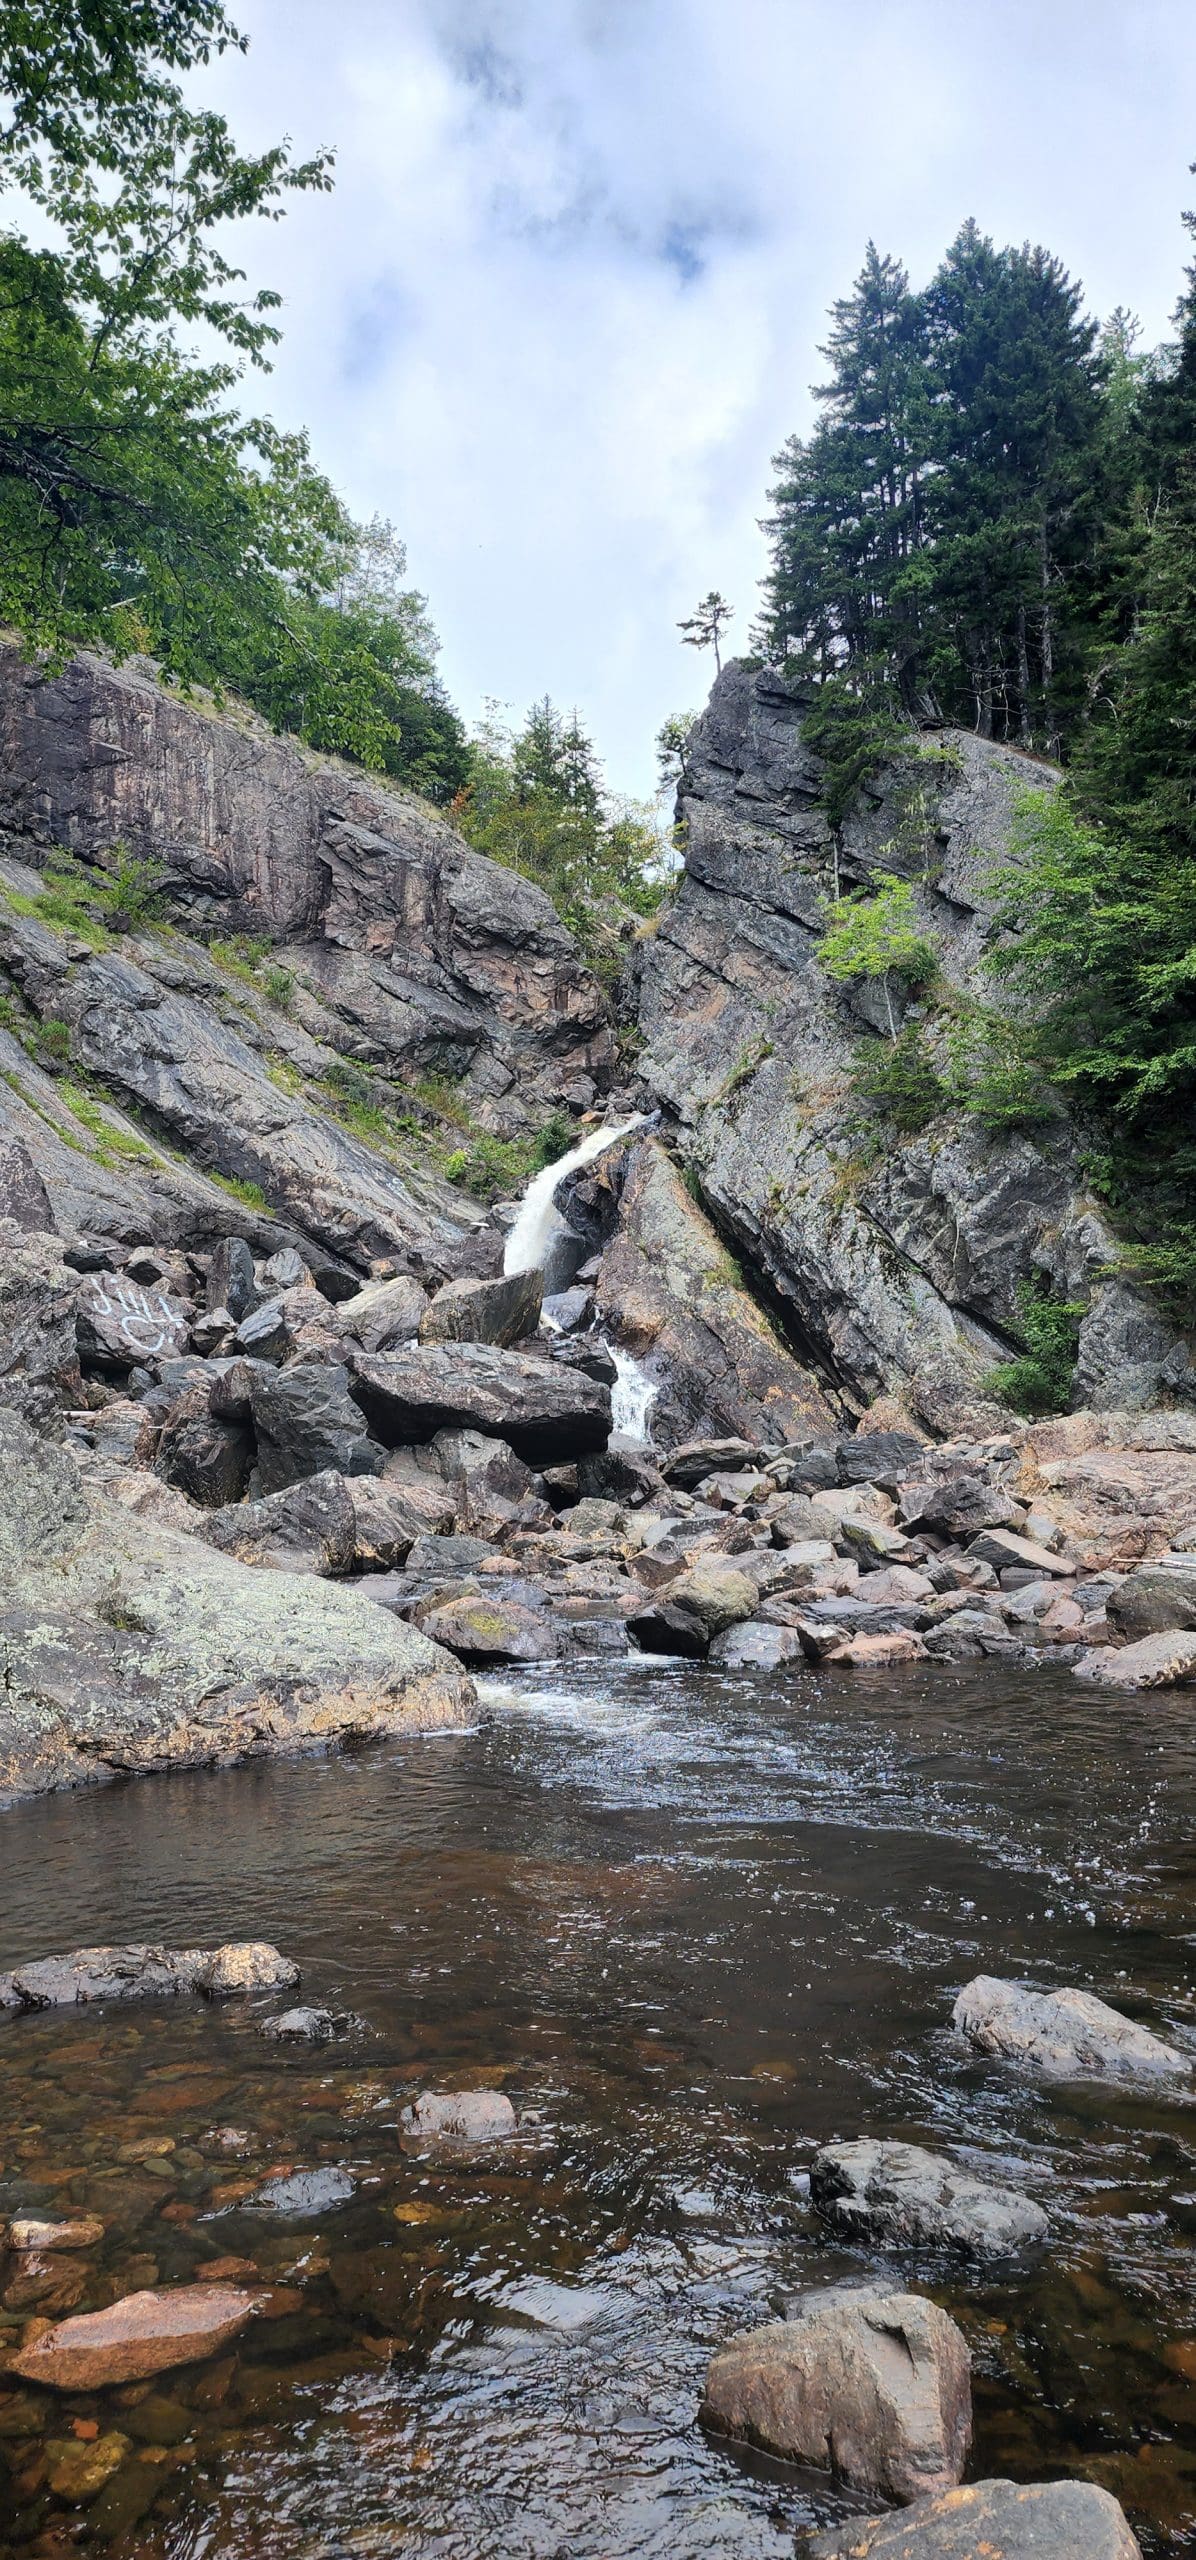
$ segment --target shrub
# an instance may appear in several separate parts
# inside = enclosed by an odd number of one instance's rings
[[[1080,1320],[1085,1311],[1081,1303],[1059,1300],[1045,1285],[1025,1280],[1017,1286],[1016,1297],[1023,1350],[1018,1358],[995,1367],[983,1382],[988,1392],[1011,1409],[1029,1418],[1065,1413],[1070,1405]]]
[[[273,964],[262,970],[262,987],[269,1001],[282,1011],[289,1012],[294,995],[295,983],[295,973],[281,964]]]
[[[916,1135],[926,1128],[948,1103],[948,1093],[917,1030],[910,1025],[889,1046],[877,1045],[856,1068],[852,1089],[893,1124],[902,1135]]]
[[[933,943],[922,929],[911,882],[894,875],[879,875],[874,891],[855,891],[837,902],[829,911],[829,920],[818,954],[826,974],[839,984],[861,979],[878,982],[884,991],[890,1038],[896,1043],[898,1032],[893,1006],[894,983],[913,989],[925,985],[936,973],[937,957]]]
[[[977,1008],[952,1032],[948,1042],[950,1099],[994,1134],[1007,1134],[1037,1126],[1058,1116],[1059,1105],[1043,1075],[1032,1048],[1028,1028],[997,1014]]]

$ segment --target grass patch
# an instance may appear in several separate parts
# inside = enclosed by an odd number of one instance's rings
[[[207,945],[208,956],[225,972],[256,986],[258,967],[272,947],[266,938],[256,939],[243,936],[235,936],[228,939],[215,939]]]
[[[153,1165],[161,1161],[156,1150],[144,1140],[111,1122],[90,1095],[65,1077],[59,1080],[58,1091],[73,1115],[93,1138],[100,1160],[112,1164],[130,1162]]]
[[[258,1183],[241,1177],[226,1175],[212,1168],[206,1168],[209,1179],[248,1208],[270,1214],[265,1194]]]

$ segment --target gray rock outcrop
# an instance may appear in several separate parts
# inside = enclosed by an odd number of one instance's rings
[[[1062,1115],[1027,1134],[991,1135],[977,1118],[943,1105],[924,1132],[904,1138],[889,1125],[874,1148],[862,1146],[852,1078],[861,1054],[884,1055],[867,1000],[876,989],[837,990],[818,964],[827,902],[888,872],[909,879],[947,990],[992,1006],[998,996],[981,963],[992,928],[984,877],[994,858],[1008,856],[1015,795],[1028,782],[1049,788],[1050,772],[1013,750],[952,731],[873,776],[837,836],[826,819],[820,765],[803,740],[803,687],[785,672],[741,662],[725,668],[689,741],[679,811],[686,830],[685,870],[677,899],[639,949],[643,1081],[675,1121],[683,1151],[719,1227],[785,1308],[795,1335],[858,1403],[899,1390],[932,1429],[949,1428],[982,1397],[985,1372],[1006,1356],[1017,1329],[1016,1284],[1036,1274],[1086,1307],[1079,1343],[1079,1401],[1123,1408],[1155,1401],[1176,1339],[1146,1298],[1110,1273],[1116,1243],[1082,1181],[1079,1141]],[[930,1000],[909,1011],[941,1065],[946,1026]]]

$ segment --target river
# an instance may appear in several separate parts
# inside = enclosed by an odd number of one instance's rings
[[[1083,1984],[1192,2043],[1194,1717],[1189,1703],[1086,1693],[1064,1671],[960,1667],[849,1682],[806,1671],[755,1682],[662,1661],[485,1687],[475,1732],[51,1798],[0,1815],[0,1964],[100,1939],[269,1937],[302,1963],[305,1996],[357,2011],[363,2033],[314,2053],[267,2045],[246,2010],[174,2003],[0,2021],[0,2209],[87,2206],[109,2225],[100,2264],[111,2293],[243,2255],[282,2291],[234,2354],[136,2394],[70,2405],[129,2437],[128,2452],[89,2512],[92,2546],[158,2560],[481,2560],[780,2560],[799,2526],[845,2510],[826,2481],[708,2442],[694,2422],[706,2355],[731,2330],[774,2315],[801,2284],[886,2267],[924,2285],[964,2323],[975,2360],[975,2475],[1081,2472],[1122,2497],[1149,2556],[1196,2551],[1196,2109],[1174,2096],[1035,2084],[962,2052],[947,2030],[953,1991],[977,1970]],[[937,2142],[1028,2187],[1053,2215],[1054,2246],[1038,2265],[979,2273],[829,2244],[810,2213],[804,2172],[818,2140],[868,2131]],[[74,2551],[79,2515],[47,2487],[43,2438],[63,2435],[63,2407],[0,2389],[0,2548]],[[502,2085],[523,2113],[520,2141],[479,2161],[432,2164],[401,2149],[398,2109],[427,2085]],[[355,2191],[302,2219],[266,2213],[252,2193],[272,2171],[347,2170]]]

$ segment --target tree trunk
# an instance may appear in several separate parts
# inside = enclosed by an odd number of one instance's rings
[[[1025,605],[1021,604],[1018,609],[1017,630],[1018,678],[1020,700],[1019,743],[1026,750],[1033,744],[1030,718],[1030,676]]]

